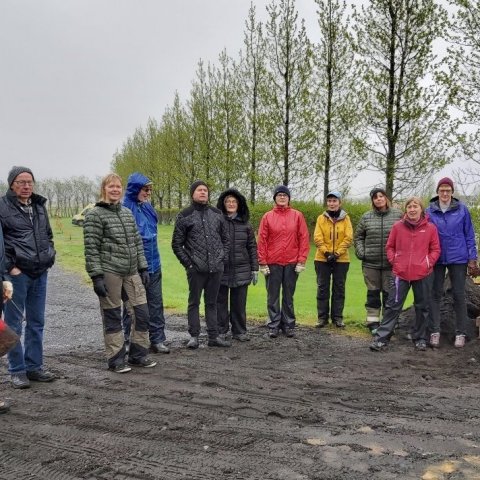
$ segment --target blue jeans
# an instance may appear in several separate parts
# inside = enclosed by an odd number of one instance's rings
[[[23,341],[18,343],[8,354],[9,373],[21,373],[27,371],[37,371],[43,368],[43,334],[45,319],[45,311],[47,280],[47,271],[39,277],[34,279],[23,273],[10,277],[13,285],[13,299],[5,304],[4,313],[6,322],[20,337],[22,333],[22,325],[24,314],[26,323]]]
[[[149,323],[149,337],[151,345],[165,342],[166,338],[165,333],[165,322],[163,301],[162,288],[162,273],[160,268],[156,273],[150,273],[150,282],[146,290],[147,301],[150,318]],[[131,318],[126,308],[123,309],[123,327],[125,335],[127,339],[130,337],[131,327]]]

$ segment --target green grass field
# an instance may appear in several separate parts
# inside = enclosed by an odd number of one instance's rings
[[[159,225],[159,245],[162,262],[164,304],[166,309],[173,313],[186,313],[188,289],[184,270],[174,255],[170,247],[173,226]],[[84,267],[83,240],[83,231],[81,227],[73,226],[70,219],[52,219],[52,225],[57,253],[57,260],[62,267],[82,276],[86,282],[90,282]],[[345,322],[354,329],[349,328],[349,333],[365,331],[363,324],[365,316],[364,306],[366,294],[366,289],[361,271],[361,264],[351,250],[350,254],[351,262],[347,280],[345,311]],[[313,262],[315,252],[315,248],[312,244],[306,270],[300,275],[295,294],[295,309],[298,323],[313,326],[316,321],[316,279]],[[262,322],[266,320],[266,297],[265,280],[260,276],[258,284],[249,288],[247,313],[250,320]],[[410,296],[407,304],[411,303]]]

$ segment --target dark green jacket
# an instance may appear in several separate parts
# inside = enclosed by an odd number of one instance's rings
[[[108,204],[104,202],[98,202],[95,207],[86,214],[84,225],[84,241],[86,269],[90,277],[101,275],[107,272],[122,276],[132,275],[140,271],[148,268],[144,253],[142,240],[138,232],[135,220],[130,210],[120,204]]]
[[[373,209],[367,212],[361,217],[354,234],[354,244],[356,256],[362,261],[362,266],[377,269],[391,269],[391,266],[386,257],[385,246],[391,229],[394,223],[401,219],[403,215],[400,210],[394,208],[390,208],[385,211],[380,211]]]

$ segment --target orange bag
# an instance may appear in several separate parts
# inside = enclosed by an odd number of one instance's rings
[[[0,358],[4,355],[10,350],[18,343],[20,339],[18,335],[5,323],[3,319],[0,319]]]

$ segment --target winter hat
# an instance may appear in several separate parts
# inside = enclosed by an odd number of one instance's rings
[[[276,187],[274,191],[273,198],[275,201],[275,197],[280,193],[283,193],[287,195],[289,199],[291,198],[291,194],[289,189],[287,186],[283,185],[280,185]]]
[[[341,201],[342,197],[342,196],[340,192],[336,191],[331,191],[327,194],[326,198],[330,197],[334,197]]]
[[[385,189],[381,187],[376,187],[371,190],[369,195],[372,201],[373,199],[377,193],[382,193],[386,198],[387,196]]]
[[[207,187],[208,190],[208,186],[204,181],[200,180],[197,180],[191,184],[190,191],[190,195],[192,198],[195,191],[199,186],[203,185]]]
[[[436,193],[438,193],[438,191],[441,185],[449,185],[452,189],[452,194],[454,191],[454,187],[453,180],[448,177],[443,177],[445,178],[440,179],[437,185]]]
[[[29,168],[20,166],[13,166],[8,175],[8,184],[10,188],[12,184],[19,174],[23,173],[29,173],[32,177],[33,180],[35,180],[32,172]]]

